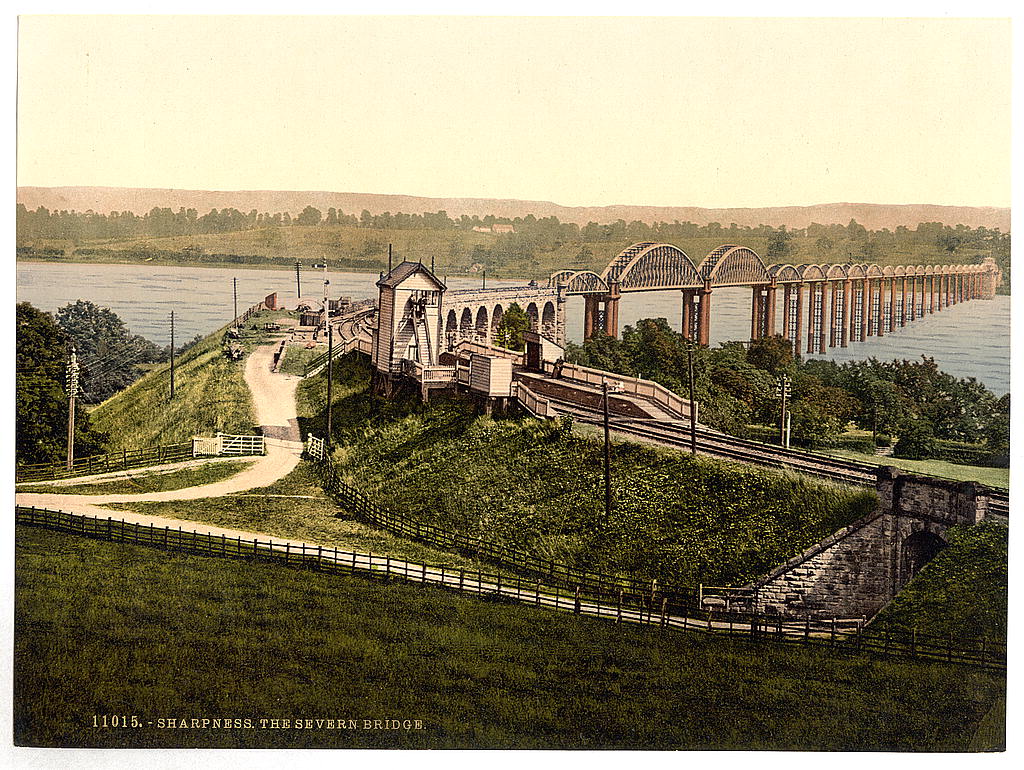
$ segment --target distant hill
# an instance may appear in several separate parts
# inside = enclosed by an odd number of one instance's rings
[[[549,201],[473,198],[434,198],[413,196],[315,191],[213,191],[143,188],[85,187],[18,187],[17,201],[32,209],[40,207],[105,213],[128,210],[141,214],[155,207],[196,208],[201,215],[211,209],[234,208],[242,211],[285,212],[296,214],[309,204],[325,212],[330,206],[357,215],[364,209],[376,215],[386,211],[412,213],[445,211],[451,216],[474,215],[558,217],[560,221],[576,223],[626,221],[690,221],[701,225],[716,221],[727,227],[731,222],[741,226],[769,225],[802,228],[814,222],[821,224],[847,224],[851,218],[872,230],[902,226],[914,227],[921,222],[936,222],[1010,230],[1010,208],[945,206],[926,204],[895,205],[855,203],[840,203],[764,208],[716,208],[612,205],[595,207],[563,206]]]

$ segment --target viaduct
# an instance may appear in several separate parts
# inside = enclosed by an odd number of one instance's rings
[[[448,291],[444,297],[444,344],[450,351],[461,339],[490,345],[506,309],[517,302],[529,316],[531,329],[561,346],[565,345],[565,301],[568,296],[584,297],[584,339],[600,332],[615,337],[619,331],[619,303],[624,293],[673,290],[681,292],[681,331],[686,338],[703,345],[709,345],[713,294],[716,288],[745,287],[751,288],[750,339],[782,334],[798,352],[817,353],[882,336],[954,304],[975,299],[991,299],[1002,280],[1002,272],[991,257],[978,264],[952,265],[881,266],[874,264],[765,264],[758,254],[745,246],[721,245],[696,264],[677,246],[665,243],[643,242],[631,245],[612,260],[603,272],[563,270],[552,275],[544,287],[531,282],[528,286]]]

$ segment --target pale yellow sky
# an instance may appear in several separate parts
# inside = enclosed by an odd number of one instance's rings
[[[884,20],[382,17],[27,17],[19,20],[18,185],[96,185],[209,189],[321,190],[550,200],[567,205],[628,204],[726,206],[800,205],[840,201],[1010,206],[1010,22],[1003,20]]]

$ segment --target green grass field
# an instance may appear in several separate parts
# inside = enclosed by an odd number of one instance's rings
[[[15,491],[39,493],[52,492],[64,494],[130,494],[167,491],[213,483],[230,477],[249,467],[253,459],[210,462],[200,465],[167,472],[151,472],[146,469],[140,469],[131,472],[128,477],[93,482],[69,485],[44,484],[18,485]]]
[[[300,376],[304,375],[305,367],[310,361],[326,352],[326,347],[320,346],[313,348],[308,348],[298,344],[291,344],[286,346],[283,358],[279,365],[279,371]]]
[[[1002,676],[938,664],[898,663],[779,644],[616,626],[611,623],[461,597],[434,589],[323,575],[269,565],[186,556],[18,526],[17,532],[13,719],[15,744],[32,746],[151,747],[603,748],[948,751],[996,749],[1004,740],[993,714],[1006,690]],[[260,719],[357,719],[357,729],[272,729]],[[228,729],[159,727],[167,719],[250,719],[253,726]],[[421,729],[366,729],[365,720],[422,720]],[[114,714],[138,718],[138,728],[92,727]]]
[[[291,474],[270,486],[223,497],[185,501],[118,504],[107,506],[115,510],[124,510],[235,529],[255,531],[286,539],[298,539],[344,550],[384,555],[441,566],[503,572],[466,556],[442,551],[378,530],[356,519],[326,496],[312,472],[313,465],[303,461]]]
[[[988,486],[1004,489],[1009,488],[1009,468],[999,468],[956,464],[941,460],[917,460],[869,455],[851,450],[831,449],[823,449],[822,453],[875,465],[889,465],[909,471],[961,481],[976,481]]]

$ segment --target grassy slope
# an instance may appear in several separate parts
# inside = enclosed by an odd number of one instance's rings
[[[850,450],[825,449],[823,453],[870,464],[889,465],[910,471],[962,481],[976,481],[986,485],[1005,489],[1009,487],[1009,469],[956,464],[940,460],[918,460],[870,455]]]
[[[386,555],[440,566],[501,572],[492,566],[481,564],[470,557],[440,551],[371,527],[355,519],[326,497],[312,472],[312,464],[302,462],[291,474],[268,487],[249,490],[245,493],[217,498],[159,503],[136,503],[107,506],[116,510],[126,509],[142,513],[236,529],[251,530],[283,538],[298,539],[344,550]]]
[[[617,444],[613,453],[613,511],[609,522],[604,522],[602,448],[599,442],[562,431],[557,424],[475,417],[464,402],[436,401],[426,408],[379,401],[368,395],[365,365],[350,357],[341,363],[334,414],[340,468],[347,481],[381,504],[433,524],[484,537],[583,566],[687,585],[744,583],[867,512],[875,505],[874,493],[815,482],[802,477],[740,466],[632,443]],[[322,436],[323,378],[314,378],[300,386],[300,423]]]
[[[108,449],[112,451],[188,441],[193,435],[213,435],[219,431],[227,433],[251,433],[254,429],[255,415],[251,394],[244,380],[244,361],[231,361],[223,354],[221,344],[226,326],[207,337],[179,358],[175,367],[175,399],[169,399],[169,363],[156,367],[130,386],[101,404],[90,415],[93,426],[109,434]],[[248,321],[249,330],[242,346],[250,348],[265,337],[251,328],[278,315],[264,312]]]
[[[950,545],[928,563],[877,618],[875,624],[908,630],[916,627],[921,633],[1005,640],[1007,635],[1008,585],[1008,527],[1000,524],[987,522],[973,527],[953,528],[947,534]]]
[[[15,490],[36,493],[52,492],[64,494],[129,494],[166,491],[212,483],[231,477],[250,465],[254,459],[209,462],[195,467],[185,468],[169,472],[151,473],[143,469],[135,470],[127,477],[94,482],[70,485],[43,484],[19,485]]]
[[[16,742],[23,745],[149,747],[547,747],[964,750],[1005,687],[999,677],[969,670],[829,655],[829,651],[614,626],[606,622],[496,604],[399,584],[382,584],[260,565],[172,555],[125,544],[112,544],[19,527],[16,569],[14,720]],[[144,723],[167,717],[422,719],[422,731],[230,730],[159,730]],[[92,729],[92,714],[137,714],[145,726],[138,729]]]

